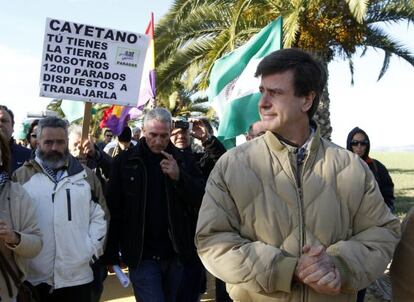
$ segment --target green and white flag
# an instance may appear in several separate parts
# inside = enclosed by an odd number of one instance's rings
[[[258,33],[251,38],[247,43],[226,55],[215,62],[211,72],[208,93],[209,100],[216,111],[220,120],[218,132],[218,137],[224,144],[228,148],[235,146],[235,137],[246,132],[251,124],[260,119],[258,109],[258,102],[260,98],[259,88],[260,80],[254,76],[257,66],[263,57],[274,51],[282,48],[282,18],[280,17],[269,24]]]
[[[61,105],[60,107],[69,123],[70,123],[84,117],[84,110],[85,104],[82,102],[73,101],[69,100],[62,100]]]

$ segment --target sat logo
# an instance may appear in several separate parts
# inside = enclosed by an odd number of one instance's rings
[[[133,67],[137,67],[138,63],[139,54],[139,50],[137,49],[130,49],[126,48],[118,47],[116,57],[116,63],[117,65],[121,65]]]

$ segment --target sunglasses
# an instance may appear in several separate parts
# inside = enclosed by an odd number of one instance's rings
[[[368,140],[359,141],[357,140],[352,140],[351,142],[351,146],[358,146],[356,145],[367,146],[368,144]]]
[[[29,135],[33,138],[37,138],[37,135],[34,133],[33,133]]]

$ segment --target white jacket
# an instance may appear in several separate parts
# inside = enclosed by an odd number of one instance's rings
[[[102,195],[100,186],[96,185],[99,181],[90,178],[93,173],[87,173],[87,168],[83,167],[77,160],[71,157],[69,161],[68,169],[56,184],[51,178],[35,160],[29,162],[15,172],[14,178],[21,183],[34,201],[40,229],[43,234],[43,247],[39,255],[29,261],[27,280],[36,285],[44,282],[52,285],[55,289],[85,284],[93,281],[93,274],[89,264],[103,253],[104,238],[107,230],[107,224],[103,207],[99,204],[96,196]],[[101,191],[97,194],[93,194],[96,189]]]

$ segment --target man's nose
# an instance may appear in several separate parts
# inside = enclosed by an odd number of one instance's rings
[[[265,93],[264,92],[261,96],[260,100],[259,101],[259,107],[265,107],[263,108],[269,107],[269,99],[267,94]]]
[[[59,146],[59,143],[57,142],[53,142],[52,146],[52,150],[57,150]]]

